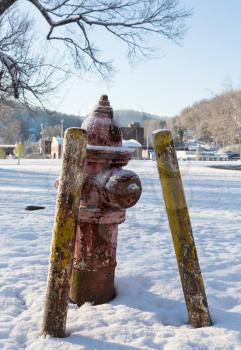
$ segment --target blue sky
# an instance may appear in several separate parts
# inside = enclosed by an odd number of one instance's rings
[[[96,41],[97,46],[102,47],[107,58],[114,58],[115,67],[118,71],[114,76],[112,82],[107,84],[96,77],[82,79],[77,78],[66,84],[63,88],[61,101],[55,106],[59,111],[83,115],[90,111],[102,93],[108,93],[113,109],[132,109],[149,112],[163,116],[172,116],[178,114],[184,108],[203,98],[209,98],[222,91],[227,83],[232,83],[234,87],[239,87],[241,83],[241,0],[184,0],[183,4],[194,9],[194,14],[187,22],[189,29],[184,38],[182,47],[157,37],[153,41],[160,50],[158,58],[146,61],[138,62],[134,69],[128,63],[122,46],[116,43],[97,36]]]

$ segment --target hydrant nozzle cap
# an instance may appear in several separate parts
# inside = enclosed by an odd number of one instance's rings
[[[97,105],[95,107],[93,111],[94,116],[98,117],[102,117],[102,113],[104,113],[106,118],[113,119],[113,110],[108,99],[108,95],[103,94],[100,98]]]

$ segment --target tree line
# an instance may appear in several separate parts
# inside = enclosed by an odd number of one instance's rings
[[[241,90],[230,89],[210,99],[202,100],[189,107],[186,108],[177,116],[168,120],[168,126],[172,131],[177,142],[182,142],[188,130],[193,132],[194,137],[199,139],[204,142],[210,143],[214,143],[221,147],[237,144],[241,144]]]
[[[40,133],[44,131],[44,137],[61,136],[61,124],[63,121],[63,128],[64,130],[70,127],[80,127],[84,118],[84,116],[71,115],[54,111],[46,111],[40,108],[35,108],[30,110],[16,102],[9,102],[6,104],[0,101],[0,144],[14,144],[17,142],[26,142],[31,136],[35,136],[33,140],[37,140],[41,137]],[[139,122],[144,128],[145,134],[145,138],[149,136],[153,130],[157,129],[164,125],[165,125],[165,118],[145,112],[141,112],[133,110],[116,110],[114,113],[114,118],[116,119],[120,126],[126,126],[133,122]]]
[[[21,141],[22,142],[26,141],[32,136],[34,136],[34,140],[38,140],[40,137],[40,133],[43,129],[49,132],[49,136],[60,136],[61,132],[61,123],[63,120],[64,129],[71,127],[80,127],[84,117],[52,111],[46,111],[40,108],[37,108],[30,110],[18,103],[8,101],[8,103],[0,102],[0,144],[14,144]]]

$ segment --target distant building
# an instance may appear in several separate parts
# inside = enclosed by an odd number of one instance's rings
[[[16,145],[6,144],[1,144],[0,147],[1,158],[4,158],[11,155],[12,157],[14,154],[14,150]]]
[[[149,148],[150,149],[143,149],[142,152],[142,157],[143,159],[147,159],[156,160],[155,152],[154,150]]]
[[[143,147],[144,143],[144,128],[140,126],[140,123],[136,122],[134,122],[130,124],[129,123],[128,127],[123,127],[121,128],[122,134],[123,139],[128,140],[133,139],[140,143]]]
[[[40,140],[40,154],[44,156],[45,155],[50,155],[51,153],[51,139],[49,138],[45,138]]]
[[[125,147],[126,147],[132,150],[132,158],[141,159],[142,159],[142,145],[137,141],[133,139],[128,140],[124,140],[124,138],[122,142],[124,148]]]
[[[199,152],[193,151],[177,151],[177,159],[185,161],[186,160],[209,161],[227,161],[228,159],[228,155],[223,153],[202,151],[197,151]]]
[[[145,159],[150,159],[150,154],[148,149],[143,149],[142,152],[142,158]]]
[[[186,141],[185,148],[186,149],[189,151],[196,151],[201,145],[200,141],[196,139],[189,139]]]
[[[54,159],[60,159],[62,156],[63,142],[63,138],[59,137],[54,137],[52,138],[51,147],[51,158]]]

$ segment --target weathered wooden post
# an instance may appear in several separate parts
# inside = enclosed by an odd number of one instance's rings
[[[189,321],[195,328],[209,326],[212,324],[208,306],[203,281],[199,264],[194,240],[187,206],[184,193],[181,176],[174,146],[172,136],[169,130],[157,130],[153,135],[153,143],[156,153],[157,165],[162,186],[164,200],[166,208],[174,245],[181,281],[187,308],[189,317]]]
[[[59,181],[56,208],[55,220],[53,230],[52,246],[51,251],[47,290],[42,331],[43,335],[51,335],[57,337],[65,337],[67,312],[68,306],[73,253],[76,230],[79,212],[79,204],[83,181],[83,172],[86,153],[87,138],[85,131],[79,128],[69,128],[65,133],[62,164],[62,168]]]

